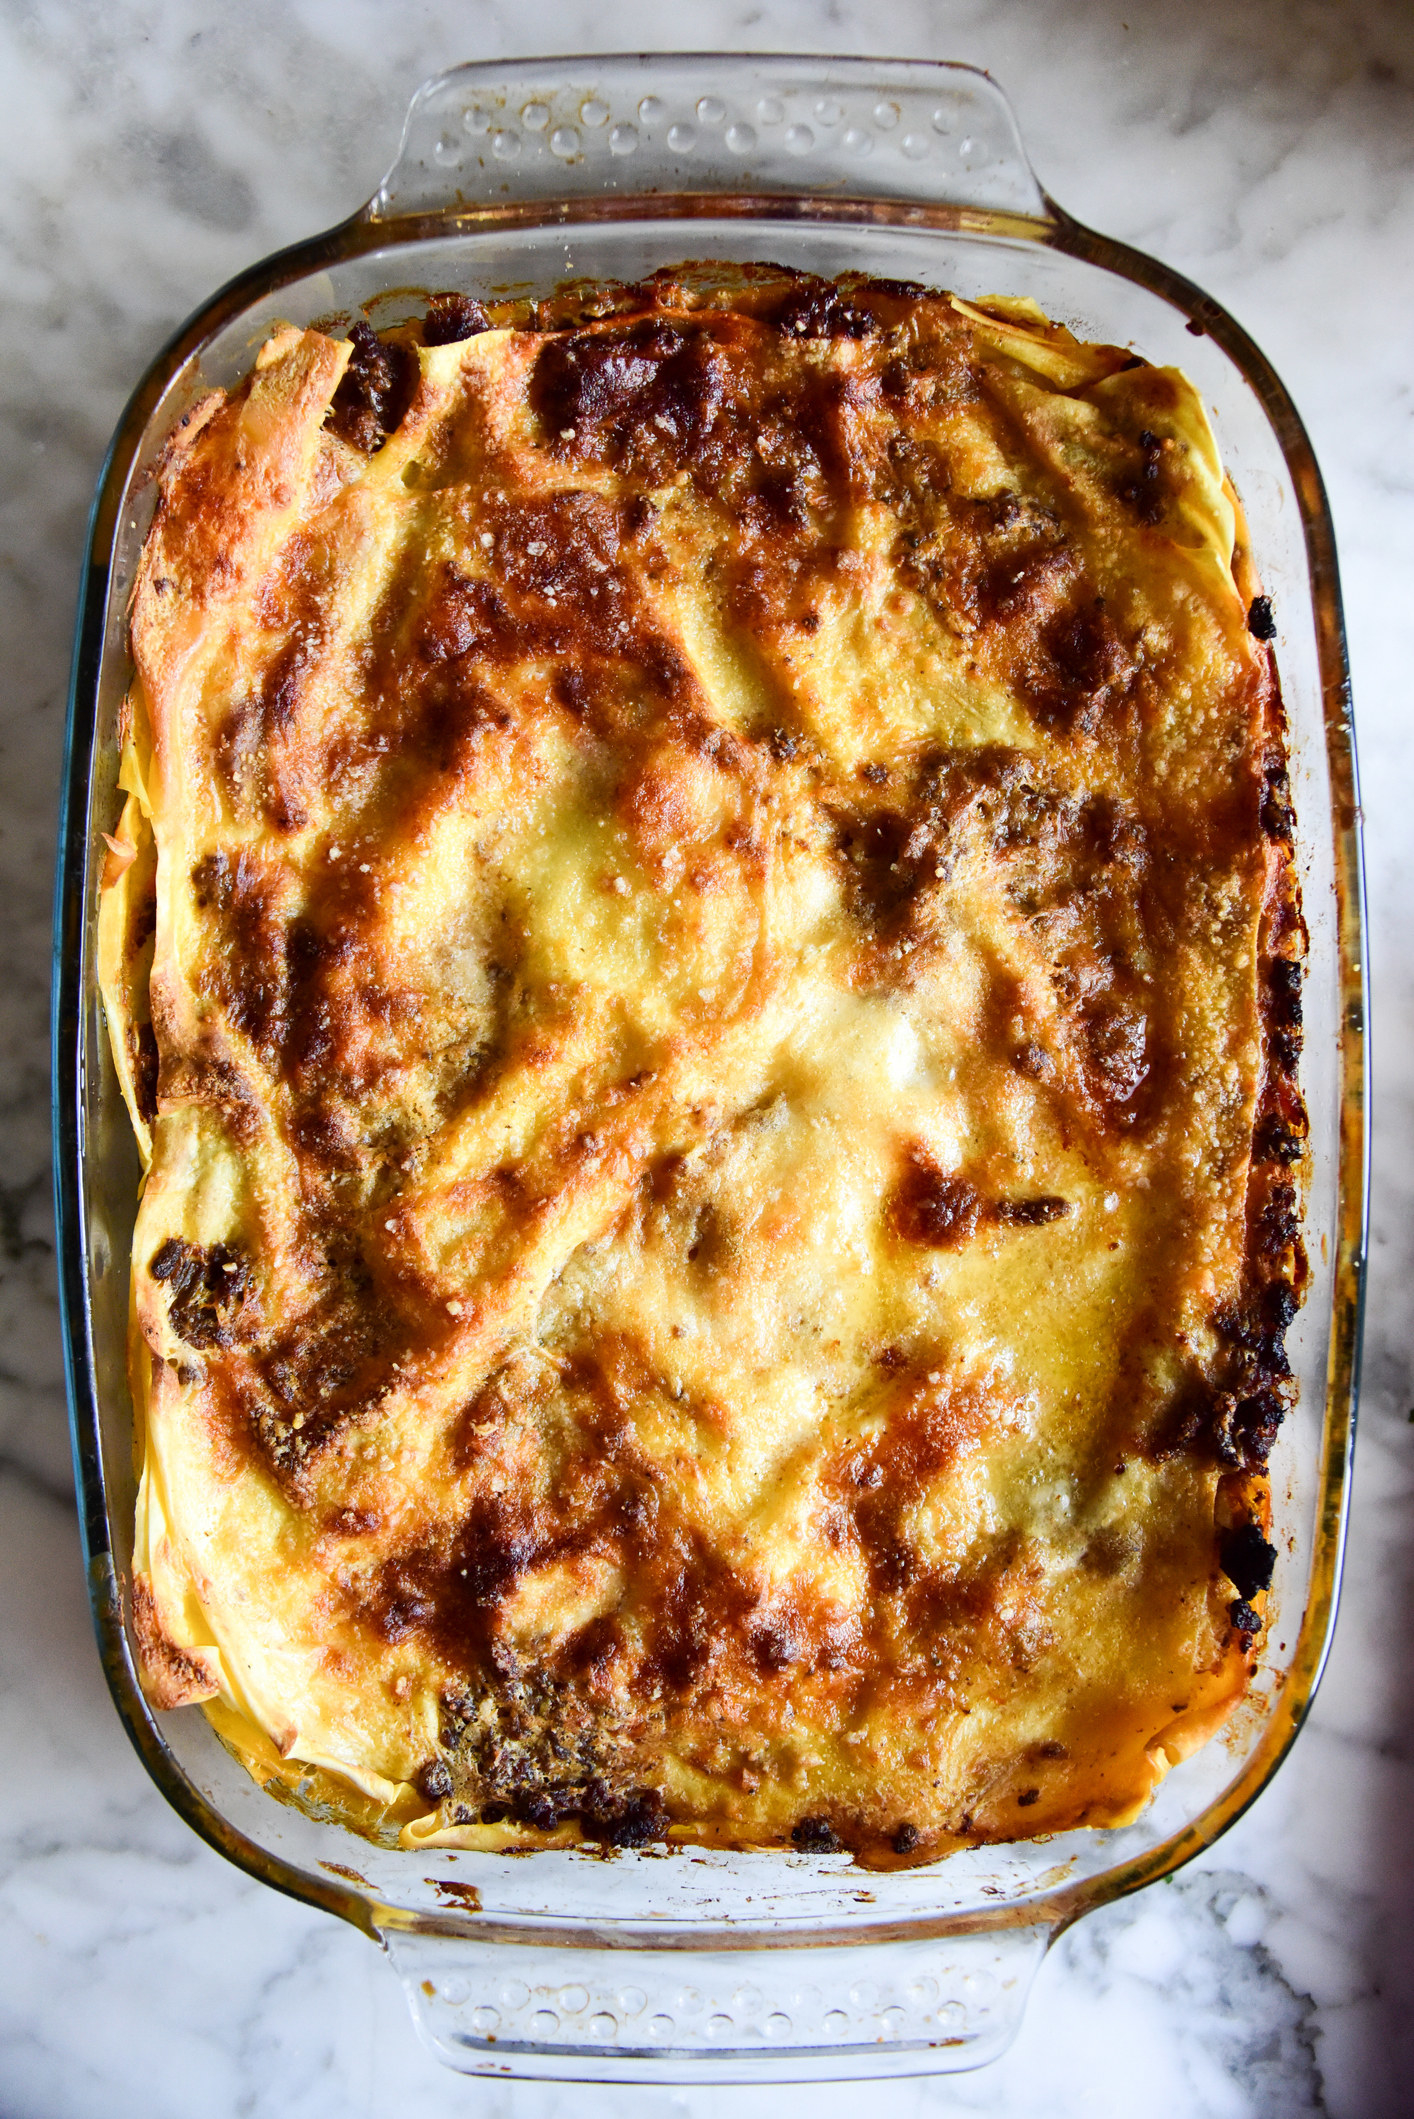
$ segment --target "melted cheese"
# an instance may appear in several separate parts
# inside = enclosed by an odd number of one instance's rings
[[[1223,1571],[1223,1537],[1266,1522],[1262,1461],[1285,1389],[1271,1294],[1300,1277],[1281,1147],[1300,1114],[1271,1048],[1271,968],[1298,948],[1271,660],[1248,632],[1241,527],[1200,403],[1184,377],[1075,340],[1028,306],[762,276],[722,293],[666,277],[589,319],[519,317],[452,343],[357,352],[312,330],[272,338],[243,389],[207,400],[173,442],[134,603],[131,738],[103,915],[104,987],[148,1173],[134,1240],[135,1382],[145,1448],[136,1558],[146,1670],[158,1700],[211,1699],[254,1763],[305,1762],[404,1824],[409,1843],[655,1837],[851,1846],[866,1860],[924,1859],[962,1841],[1124,1820],[1241,1696],[1254,1618]]]

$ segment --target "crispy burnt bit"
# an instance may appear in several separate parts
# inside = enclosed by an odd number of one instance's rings
[[[129,1056],[136,1104],[141,1118],[150,1125],[157,1115],[160,1060],[155,1030],[151,1021],[130,1023],[128,1031]]]
[[[799,1851],[809,1853],[834,1853],[843,1851],[843,1844],[829,1818],[821,1815],[802,1817],[792,1829],[790,1836],[793,1845]]]
[[[1264,775],[1260,814],[1261,828],[1267,837],[1275,841],[1292,841],[1295,827],[1295,818],[1292,806],[1289,775],[1284,761],[1278,759],[1269,763]]]
[[[396,340],[380,338],[366,321],[360,320],[349,331],[352,348],[349,362],[335,392],[326,422],[331,433],[366,455],[374,454],[401,423],[416,389],[418,366],[414,350]]]
[[[1307,1128],[1303,1112],[1284,1107],[1275,1099],[1269,1099],[1271,1107],[1262,1114],[1254,1134],[1254,1151],[1260,1161],[1269,1161],[1288,1167],[1300,1164],[1306,1152]]]
[[[454,1785],[452,1773],[445,1760],[434,1756],[419,1769],[416,1780],[419,1791],[428,1802],[439,1803],[452,1794]]]
[[[1127,478],[1119,487],[1119,498],[1132,508],[1140,521],[1149,526],[1155,525],[1162,519],[1164,508],[1164,495],[1161,477],[1165,445],[1151,430],[1140,431],[1137,441],[1139,460],[1137,475]]]
[[[1294,958],[1276,957],[1268,965],[1265,1013],[1269,1043],[1274,1069],[1287,1076],[1295,1076],[1302,1046],[1304,965]]]
[[[491,318],[482,303],[465,293],[446,292],[433,294],[429,299],[427,312],[423,322],[423,341],[429,348],[459,342],[481,334],[492,328]]]
[[[1248,630],[1254,638],[1265,643],[1276,639],[1277,627],[1271,599],[1265,595],[1258,595],[1252,599],[1247,616]]]
[[[169,1316],[174,1332],[185,1344],[201,1350],[232,1345],[237,1335],[237,1318],[255,1283],[250,1261],[242,1248],[221,1242],[208,1246],[194,1245],[179,1237],[168,1237],[149,1260],[149,1275],[166,1289]]]
[[[903,1171],[889,1199],[888,1216],[895,1233],[908,1242],[936,1249],[961,1249],[986,1224],[1014,1228],[1044,1227],[1066,1217],[1071,1203],[1055,1195],[991,1200],[961,1173],[941,1171],[924,1149],[914,1146],[905,1158]]]
[[[1063,1218],[1071,1211],[1071,1203],[1061,1197],[1048,1195],[1029,1198],[1020,1198],[996,1201],[992,1211],[997,1221],[1005,1225],[1024,1227],[1044,1226]]]
[[[1244,1653],[1249,1649],[1262,1629],[1262,1618],[1248,1601],[1239,1598],[1232,1601],[1229,1606],[1229,1616],[1234,1632],[1238,1635]]]
[[[765,317],[783,336],[814,339],[864,339],[878,332],[881,327],[876,305],[870,301],[867,283],[850,286],[835,282],[810,279],[786,289],[776,306],[765,311]]]
[[[603,316],[648,310],[720,313],[726,311],[778,328],[784,317],[800,306],[817,306],[821,315],[835,313],[826,308],[832,296],[841,317],[855,317],[874,328],[908,321],[920,303],[939,304],[937,294],[916,283],[850,272],[831,280],[778,263],[733,267],[731,285],[724,285],[720,270],[712,265],[664,267],[635,284],[616,283],[591,289],[592,310],[579,289],[555,298],[540,311],[545,328],[563,327],[586,313]]]
[[[959,1174],[943,1172],[920,1147],[912,1149],[906,1159],[904,1168],[889,1202],[889,1217],[895,1232],[906,1241],[932,1248],[960,1249],[972,1239],[986,1208],[979,1190]]]
[[[1267,1539],[1258,1523],[1250,1519],[1229,1528],[1220,1541],[1219,1556],[1223,1569],[1239,1597],[1249,1602],[1270,1587],[1275,1567],[1276,1549]]]
[[[1259,822],[1270,844],[1268,893],[1259,943],[1258,1003],[1263,1033],[1263,1052],[1246,1201],[1246,1262],[1243,1294],[1216,1318],[1222,1346],[1215,1376],[1180,1406],[1175,1432],[1181,1446],[1206,1449],[1226,1468],[1259,1471],[1265,1466],[1295,1392],[1284,1340],[1303,1296],[1309,1270],[1300,1232],[1300,1181],[1309,1127],[1296,1076],[1301,1047],[1305,939],[1294,860],[1293,825],[1286,771],[1279,756],[1269,757],[1261,783]],[[1280,700],[1269,660],[1267,702],[1269,727],[1280,728]]]
[[[1262,1472],[1294,1396],[1294,1383],[1284,1341],[1299,1306],[1298,1290],[1287,1278],[1265,1278],[1255,1247],[1249,1251],[1247,1289],[1241,1302],[1221,1307],[1212,1319],[1220,1347],[1211,1374],[1196,1377],[1175,1403],[1171,1417],[1156,1439],[1154,1453],[1161,1458],[1194,1448],[1228,1468]]]

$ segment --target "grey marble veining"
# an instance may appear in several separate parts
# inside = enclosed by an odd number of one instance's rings
[[[378,2115],[774,2119],[807,2094],[819,2119],[843,2119],[872,2094],[904,2119],[951,2110],[1052,2119],[1286,2119],[1306,2113],[1377,2119],[1414,2109],[1414,1706],[1407,1644],[1414,1633],[1414,935],[1408,913],[1414,848],[1414,639],[1414,16],[1401,0],[932,0],[897,0],[884,19],[860,0],[700,5],[687,16],[651,4],[373,4],[373,0],[113,5],[0,0],[0,671],[0,892],[6,937],[0,1019],[0,2119]],[[1326,472],[1341,539],[1369,829],[1377,1137],[1367,1377],[1344,1608],[1331,1667],[1310,1725],[1274,1785],[1210,1856],[1168,1883],[1084,1921],[1051,1955],[1014,2051],[979,2075],[870,2090],[611,2092],[468,2083],[446,2075],[418,2048],[388,1965],[353,1932],[250,1883],[203,1848],[151,1790],[110,1708],[89,1636],[69,1483],[48,1197],[47,1001],[51,849],[70,632],[88,496],[125,392],[173,326],[223,279],[277,245],[339,218],[370,192],[393,153],[405,99],[421,77],[458,58],[669,44],[955,56],[989,65],[1012,95],[1042,181],[1077,215],[1158,254],[1208,287],[1247,324],[1295,392]]]

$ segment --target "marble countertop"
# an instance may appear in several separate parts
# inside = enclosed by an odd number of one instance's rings
[[[990,2070],[885,2091],[890,2112],[1163,2119],[1376,2119],[1408,2111],[1414,2070],[1414,1715],[1408,1647],[1414,1603],[1414,928],[1410,921],[1414,746],[1407,677],[1414,649],[1414,14],[1394,0],[895,0],[886,22],[863,0],[703,0],[688,17],[644,0],[513,8],[498,0],[254,0],[4,3],[0,5],[0,451],[0,893],[8,909],[0,1022],[0,1698],[0,2119],[207,2119],[497,2114],[760,2119],[795,2108],[796,2091],[603,2091],[474,2083],[446,2074],[419,2048],[390,1967],[356,1933],[249,1881],[202,1846],[150,1787],[113,1714],[92,1645],[73,1513],[55,1290],[48,1161],[47,1007],[51,852],[73,605],[88,502],[107,439],[129,387],[175,323],[237,268],[343,215],[370,192],[394,150],[406,97],[422,77],[461,58],[661,45],[892,52],[984,63],[1011,93],[1040,176],[1073,213],[1173,263],[1227,303],[1274,360],[1307,420],[1329,484],[1342,550],[1368,823],[1377,1132],[1366,1383],[1344,1604],[1331,1665],[1310,1724],[1271,1788],[1221,1844],[1175,1879],[1085,1920],[1049,1957],[1016,2047]],[[808,2091],[820,2119],[854,2111],[858,2087]]]

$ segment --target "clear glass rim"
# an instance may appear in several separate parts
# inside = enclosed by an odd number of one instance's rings
[[[1357,767],[1334,533],[1321,475],[1299,414],[1270,363],[1235,319],[1201,289],[1161,263],[1074,220],[1037,185],[1037,212],[1000,211],[950,200],[758,190],[680,190],[448,205],[435,211],[388,213],[375,197],[337,227],[274,254],[231,280],[181,326],[141,379],[116,428],[95,492],[76,623],[55,886],[53,1002],[53,1106],[59,1275],[72,1445],[91,1608],[103,1669],[121,1719],[147,1770],[170,1804],[209,1845],[270,1887],[339,1915],[375,1939],[392,1932],[440,1933],[508,1944],[584,1945],[586,1929],[522,1915],[512,1920],[402,1909],[330,1876],[316,1876],[261,1847],[215,1810],[173,1759],[137,1679],[114,1558],[98,1426],[82,1186],[82,1032],[87,794],[96,752],[96,710],[110,576],[122,500],[154,412],[173,377],[229,320],[288,283],[370,252],[464,233],[610,222],[782,219],[970,234],[1053,248],[1148,289],[1217,342],[1259,399],[1291,474],[1306,544],[1323,704],[1335,875],[1340,1079],[1339,1147],[1329,1349],[1311,1571],[1296,1647],[1265,1727],[1233,1783],[1193,1821],[1154,1847],[1105,1871],[996,1908],[820,1928],[686,1923],[660,1928],[600,1918],[593,1929],[619,1948],[689,1952],[880,1943],[1021,1927],[1060,1931],[1087,1911],[1169,1874],[1215,1843],[1271,1780],[1309,1712],[1330,1644],[1342,1565],[1360,1360],[1368,1206],[1365,1037],[1367,1010],[1363,878]],[[539,67],[759,66],[760,54],[702,54],[574,58],[458,68],[423,85],[413,103],[450,77],[492,84]],[[791,65],[870,79],[895,70],[940,79],[977,71],[941,62],[844,60],[789,54]]]

